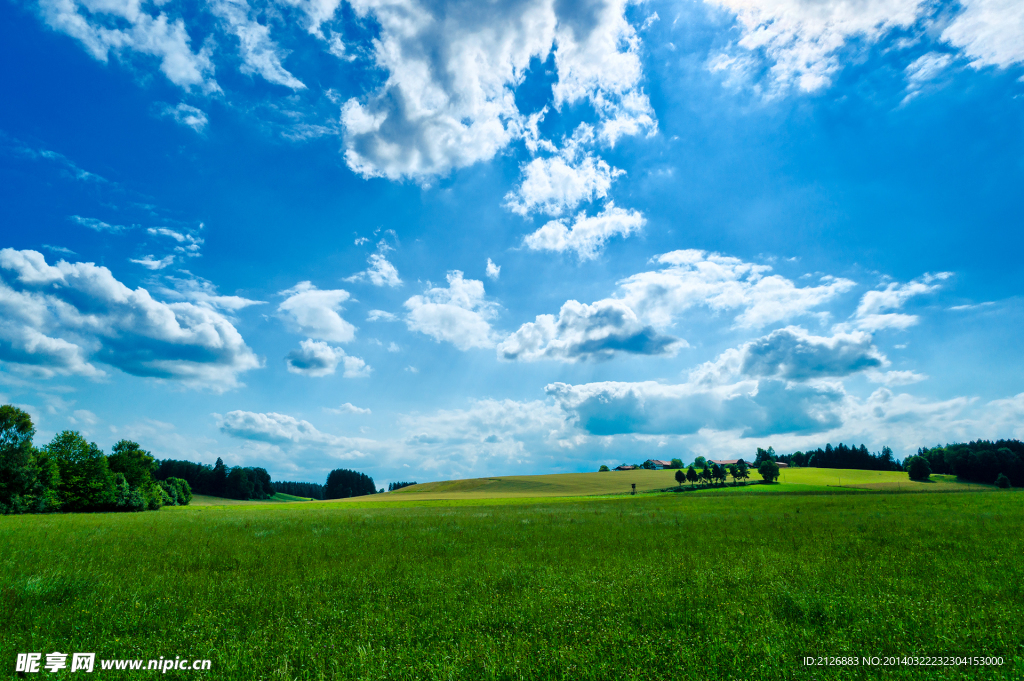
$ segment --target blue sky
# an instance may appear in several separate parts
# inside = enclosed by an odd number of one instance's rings
[[[892,446],[899,456],[941,441],[1024,436],[1021,188],[1024,184],[1024,6],[999,0],[814,2],[775,0],[680,2],[455,2],[302,0],[151,3],[138,0],[45,0],[0,3],[0,311],[0,397],[31,412],[43,443],[61,429],[78,429],[105,448],[125,436],[161,457],[265,466],[275,478],[320,481],[331,468],[351,467],[387,481],[589,470],[654,457],[751,454],[758,445],[789,452],[841,441]]]

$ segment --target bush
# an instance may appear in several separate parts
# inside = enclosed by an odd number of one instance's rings
[[[912,456],[908,461],[906,465],[910,479],[916,481],[925,481],[929,480],[932,471],[928,459],[922,456]]]
[[[600,467],[598,472],[609,472],[610,470],[608,466],[602,464]]]
[[[1009,479],[1004,473],[1000,473],[995,481],[996,486],[1000,488],[1005,489],[1010,488],[1011,484]]]

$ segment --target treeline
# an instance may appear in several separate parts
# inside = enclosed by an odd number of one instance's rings
[[[803,467],[871,470],[882,471],[903,471],[902,463],[894,457],[891,448],[885,445],[879,453],[871,453],[863,443],[859,446],[849,446],[841,443],[834,447],[827,443],[824,449],[820,448],[804,452],[798,451],[791,454],[776,456],[770,447],[770,455],[763,458],[771,458],[777,462]],[[768,454],[767,450],[758,449],[758,464],[762,459],[762,453]]]
[[[378,493],[372,478],[362,473],[345,469],[331,470],[327,478],[324,493],[324,499],[336,499],[375,494]]]
[[[63,431],[41,448],[34,447],[35,428],[26,412],[10,405],[2,405],[0,409],[0,514],[26,513],[154,510],[166,505],[187,505],[192,497],[190,485],[183,479],[172,477],[162,480],[155,478],[156,460],[135,442],[121,440],[113,446],[109,457],[94,443],[89,443],[78,431]]]
[[[999,440],[995,442],[980,440],[964,444],[960,443],[919,449],[917,456],[927,461],[927,472],[925,476],[932,474],[952,474],[963,480],[988,484],[1001,484],[1000,475],[1006,478],[1006,484],[1016,487],[1024,487],[1024,443],[1017,440]]]
[[[388,491],[391,492],[405,487],[412,486],[418,484],[415,482],[393,482],[388,484]]]
[[[155,474],[156,480],[166,480],[173,477],[185,480],[190,486],[194,493],[241,500],[255,500],[268,499],[274,495],[275,489],[267,470],[257,467],[227,467],[219,456],[214,465],[168,459],[159,461]]]
[[[296,496],[320,500],[324,500],[324,486],[316,483],[302,482],[290,482],[274,481],[272,484],[275,492]]]

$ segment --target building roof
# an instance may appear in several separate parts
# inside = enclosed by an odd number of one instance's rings
[[[740,463],[741,459],[730,459],[728,460],[708,460],[712,463],[719,465],[732,465]]]
[[[616,470],[632,470],[636,468],[636,466],[623,464],[623,465],[618,466],[614,469]]]
[[[668,466],[672,465],[670,461],[658,460],[653,459],[652,458],[651,463],[658,465]]]

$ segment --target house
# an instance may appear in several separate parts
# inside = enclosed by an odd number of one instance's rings
[[[740,459],[731,459],[727,460],[708,460],[712,463],[721,466],[726,466],[737,465],[744,460]],[[750,462],[745,462],[749,468],[754,464]]]
[[[653,467],[654,470],[659,470],[666,469],[671,467],[671,462],[662,460],[649,460],[645,462],[645,468],[649,468]]]
[[[622,471],[628,470],[632,470],[636,469],[636,466],[624,464],[618,466],[613,470]]]

